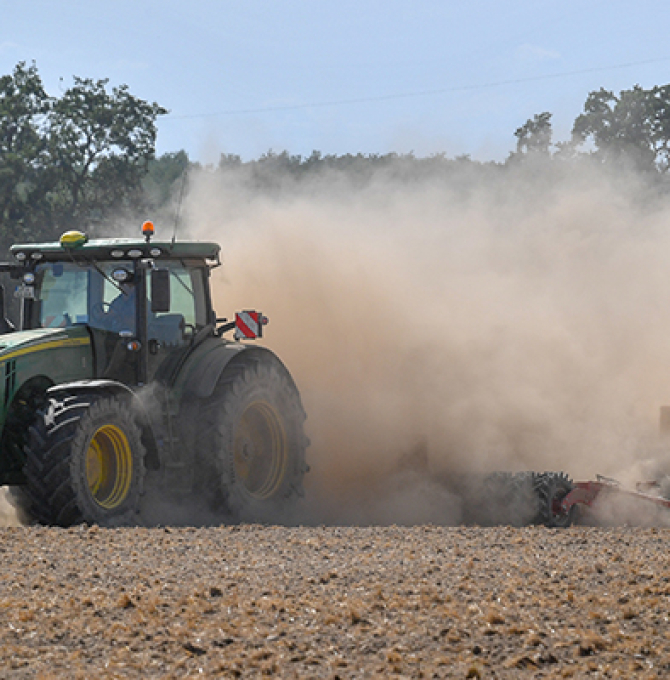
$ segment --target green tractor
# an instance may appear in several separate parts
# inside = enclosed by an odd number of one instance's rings
[[[257,311],[239,312],[233,321],[215,318],[208,284],[212,268],[220,265],[220,246],[207,242],[153,241],[153,224],[144,223],[143,238],[89,240],[80,232],[68,232],[56,243],[16,245],[9,249],[16,262],[0,264],[0,270],[12,280],[19,306],[17,327],[6,319],[3,293],[0,314],[0,485],[9,485],[10,498],[23,521],[63,526],[79,523],[119,526],[143,523],[148,498],[159,498],[163,507],[196,498],[223,521],[278,521],[302,494],[308,441],[303,430],[305,416],[297,387],[283,363],[270,350],[239,341],[260,337],[267,319]],[[235,340],[223,339],[232,330]]]

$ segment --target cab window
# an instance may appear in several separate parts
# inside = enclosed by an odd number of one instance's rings
[[[160,263],[160,268],[169,270],[170,294],[170,307],[168,312],[152,313],[149,322],[149,337],[158,340],[165,347],[180,345],[184,343],[189,335],[206,325],[207,321],[205,290],[203,275],[203,269],[198,267],[190,267],[178,262]],[[152,302],[148,299],[148,310]],[[150,295],[150,285],[146,290]]]
[[[179,263],[161,263],[161,268],[170,271],[170,312],[157,313],[155,317],[159,318],[168,314],[178,314],[183,316],[185,324],[198,328],[206,325],[205,296],[202,269],[187,267]]]
[[[39,326],[45,328],[53,328],[69,326],[78,323],[88,323],[88,301],[89,273],[87,269],[77,268],[57,263],[50,266],[43,267],[41,284],[39,292]]]

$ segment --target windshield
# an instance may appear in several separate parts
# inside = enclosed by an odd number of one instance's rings
[[[123,307],[126,318],[122,318],[120,312],[114,315],[118,320],[116,324],[134,332],[135,323],[134,300],[134,286],[128,285],[121,288],[110,280],[112,270],[125,269],[132,274],[133,262],[97,262],[99,271],[91,266],[83,266],[73,263],[51,263],[38,266],[36,272],[36,302],[33,313],[33,327],[51,328],[66,327],[79,324],[84,324],[109,330],[123,330],[119,328],[108,328],[111,319],[109,311],[115,304],[117,311]]]

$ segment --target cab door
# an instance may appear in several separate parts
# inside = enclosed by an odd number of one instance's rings
[[[147,286],[147,307],[149,311],[147,323],[148,367],[148,381],[157,380],[168,383],[180,357],[185,354],[196,333],[206,324],[205,271],[204,267],[200,267],[181,262],[161,262],[157,268],[169,271],[169,310],[157,312],[151,311],[151,285]]]

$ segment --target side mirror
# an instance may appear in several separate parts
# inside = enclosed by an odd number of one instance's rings
[[[155,269],[151,271],[151,311],[155,313],[164,313],[170,311],[170,273],[168,269]]]

